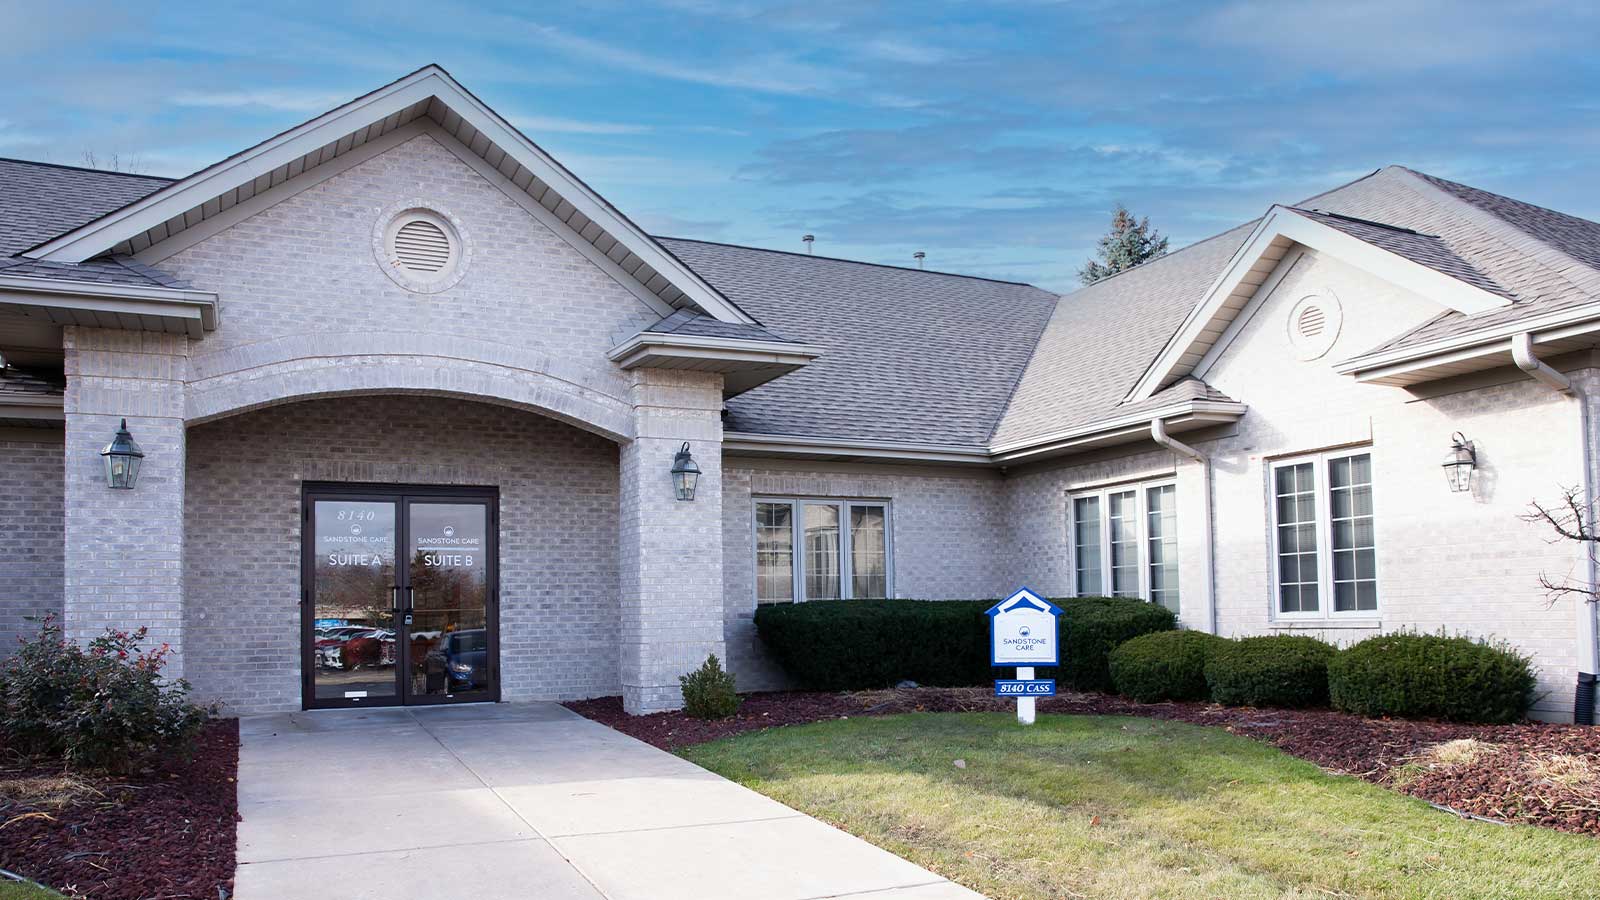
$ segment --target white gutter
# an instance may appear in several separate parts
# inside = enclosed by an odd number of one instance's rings
[[[1206,630],[1213,635],[1218,632],[1217,608],[1215,591],[1213,533],[1213,487],[1212,466],[1208,457],[1196,448],[1172,438],[1167,432],[1164,419],[1157,417],[1150,420],[1150,434],[1153,441],[1160,446],[1199,463],[1201,467],[1202,477],[1203,507],[1201,519],[1203,563],[1203,594],[1206,605]]]
[[[1521,332],[1511,338],[1512,357],[1517,367],[1545,385],[1574,399],[1578,403],[1580,429],[1582,496],[1583,514],[1591,529],[1595,520],[1595,497],[1592,454],[1591,415],[1587,399],[1571,379],[1537,358],[1534,352],[1531,332]],[[1585,598],[1577,601],[1577,608],[1579,684],[1575,701],[1574,718],[1580,723],[1593,724],[1593,681],[1600,668],[1600,625],[1597,621],[1598,605]],[[1587,588],[1593,590],[1600,576],[1600,560],[1597,556],[1595,542],[1589,541],[1584,543],[1587,560]],[[1590,709],[1579,709],[1586,703],[1591,704]],[[1585,684],[1591,685],[1588,691],[1583,690]]]

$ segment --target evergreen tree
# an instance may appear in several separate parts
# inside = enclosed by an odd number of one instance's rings
[[[1100,261],[1090,260],[1079,270],[1079,277],[1084,284],[1091,284],[1144,262],[1165,255],[1168,249],[1168,238],[1150,228],[1148,218],[1138,220],[1120,203],[1114,213],[1110,230],[1099,242],[1097,253]]]

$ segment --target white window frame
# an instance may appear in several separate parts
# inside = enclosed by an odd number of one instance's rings
[[[1069,491],[1066,496],[1067,542],[1069,550],[1070,596],[1078,597],[1078,563],[1076,505],[1078,499],[1097,498],[1100,518],[1099,527],[1101,590],[1091,596],[1112,596],[1112,574],[1108,495],[1129,492],[1136,494],[1134,519],[1137,524],[1138,582],[1138,598],[1151,603],[1148,520],[1148,491],[1165,487],[1174,488],[1174,503],[1178,502],[1176,477],[1167,477],[1153,480],[1118,483],[1090,489]],[[1177,592],[1180,609],[1185,595],[1180,585]]]
[[[1371,446],[1358,446],[1271,460],[1266,486],[1270,553],[1271,619],[1290,622],[1321,621],[1370,620],[1380,618],[1384,606],[1382,589],[1384,581],[1377,553],[1377,522],[1376,457]],[[1364,455],[1368,457],[1373,479],[1374,579],[1375,609],[1339,611],[1335,609],[1333,569],[1332,489],[1328,474],[1330,461]],[[1317,538],[1318,610],[1285,612],[1281,608],[1281,572],[1277,493],[1277,474],[1279,469],[1312,463],[1316,534]]]
[[[762,601],[759,595],[759,578],[754,586],[752,596],[757,606],[807,602],[805,574],[804,525],[803,507],[807,505],[832,506],[838,510],[840,526],[840,600],[856,599],[853,595],[853,537],[851,531],[850,512],[853,507],[882,507],[884,514],[885,577],[887,597],[895,597],[895,576],[892,502],[887,499],[858,498],[788,497],[757,496],[752,498],[750,510],[751,532],[755,542],[751,558],[753,566],[759,564],[759,519],[757,512],[760,504],[789,504],[791,508],[792,547],[792,601]]]

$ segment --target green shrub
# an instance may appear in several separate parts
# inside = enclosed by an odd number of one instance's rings
[[[22,643],[17,653],[0,666],[0,730],[8,747],[22,753],[58,758],[70,766],[126,772],[147,755],[160,752],[188,752],[195,737],[216,709],[189,703],[187,681],[165,681],[160,674],[172,650],[165,645],[147,652],[141,646],[148,632],[143,628],[130,632],[110,630],[84,647],[63,638],[60,626],[47,617],[36,637]]]
[[[1149,633],[1133,638],[1119,645],[1110,655],[1109,666],[1113,686],[1118,693],[1140,702],[1149,703],[1167,700],[1194,700],[1208,698],[1209,690],[1205,677],[1205,666],[1214,650],[1227,642],[1224,638],[1198,631],[1178,630]]]
[[[1330,645],[1309,636],[1275,635],[1230,640],[1216,648],[1206,666],[1205,675],[1213,700],[1226,705],[1294,708],[1324,706],[1328,703],[1328,662],[1336,650]]]
[[[1111,651],[1130,639],[1149,633],[1171,631],[1176,628],[1176,616],[1165,607],[1133,598],[1115,598],[1095,597],[1061,601],[1061,650],[1063,662],[1059,678],[1078,690],[1110,691],[1113,687],[1110,665]]]
[[[1504,645],[1484,643],[1461,637],[1400,633],[1372,637],[1339,652],[1328,665],[1330,696],[1336,709],[1370,717],[1437,718],[1474,723],[1507,723],[1521,720],[1534,699],[1535,677],[1527,657]]]
[[[759,607],[755,617],[758,633],[777,662],[800,686],[815,690],[850,690],[884,688],[906,679],[928,686],[977,686],[1010,674],[1007,667],[996,669],[989,664],[989,624],[984,612],[998,601],[930,601],[893,599],[885,600],[818,601]],[[1064,610],[1059,625],[1064,667],[1036,669],[1036,678],[1059,677],[1066,686],[1097,690],[1109,688],[1108,656],[1113,647],[1138,634],[1175,628],[1173,615],[1163,607],[1128,598],[1078,598],[1054,601]]]
[[[719,719],[734,716],[742,702],[735,692],[735,677],[723,669],[717,657],[713,653],[698,669],[680,677],[680,681],[685,713],[692,717],[703,719]]]

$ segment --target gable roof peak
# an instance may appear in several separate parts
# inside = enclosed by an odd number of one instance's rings
[[[432,63],[218,162],[24,250],[29,257],[60,262],[79,262],[109,253],[134,255],[152,263],[205,237],[219,222],[200,227],[210,218],[225,224],[360,162],[420,133],[427,133],[660,314],[690,305],[721,321],[760,324],[566,168],[437,65]]]

